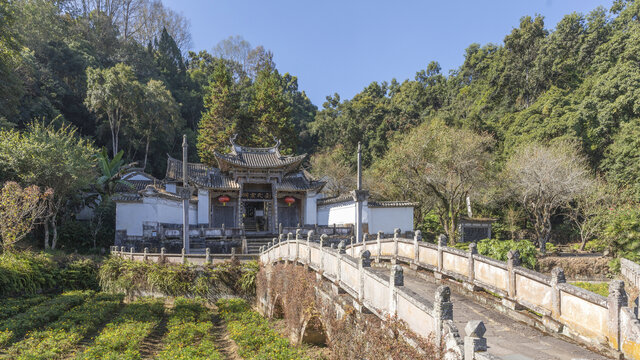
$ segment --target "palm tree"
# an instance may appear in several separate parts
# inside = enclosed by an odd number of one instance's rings
[[[100,152],[96,154],[96,159],[100,175],[96,180],[96,187],[101,196],[103,201],[110,199],[115,192],[117,185],[122,185],[130,188],[134,188],[130,183],[122,179],[123,176],[131,171],[135,167],[136,163],[130,163],[125,165],[122,158],[124,152],[121,150],[110,160],[106,148],[102,148]]]

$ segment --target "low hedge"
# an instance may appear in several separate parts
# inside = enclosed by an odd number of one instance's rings
[[[154,263],[128,260],[120,257],[109,257],[101,266],[99,272],[99,281],[103,291],[118,292],[123,292],[129,295],[134,295],[146,293],[159,293],[169,296],[199,296],[211,299],[215,299],[228,294],[251,296],[255,293],[255,275],[259,269],[256,261],[246,264],[235,261],[231,261],[214,265],[199,266],[187,264]]]
[[[45,253],[36,253],[25,251],[23,252],[7,252],[0,254],[0,298],[2,297],[30,295],[50,291],[57,292],[71,290],[98,290],[98,266],[95,261],[77,256]]]

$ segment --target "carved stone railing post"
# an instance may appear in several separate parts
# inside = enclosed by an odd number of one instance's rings
[[[322,273],[324,272],[325,252],[324,248],[323,248],[325,240],[326,240],[327,236],[326,234],[322,234],[320,237],[320,252],[321,250],[320,257],[320,272]]]
[[[278,254],[279,255],[278,258],[279,260],[283,260],[284,254],[283,256],[282,243],[283,243],[285,239],[285,235],[282,233],[280,233],[278,237],[278,247],[279,245]]]
[[[341,281],[341,265],[343,257],[343,255],[347,253],[346,252],[344,240],[341,240],[339,244],[337,249],[338,251],[338,255],[336,263],[336,270],[335,268],[336,276],[336,283],[339,285]]]
[[[307,235],[307,266],[311,264],[311,245],[310,247],[311,240],[313,236],[314,232],[313,230],[310,230]]]
[[[437,271],[434,272],[434,277],[439,280],[442,279],[442,271],[444,266],[443,261],[443,255],[444,247],[446,247],[447,243],[447,239],[446,235],[442,234],[438,236],[437,251]]]
[[[444,285],[440,285],[436,290],[433,313],[433,317],[435,320],[435,343],[438,347],[442,343],[443,331],[443,325],[445,320],[453,320],[453,306],[450,300],[450,296],[451,292],[449,287]]]
[[[126,250],[125,251],[125,246],[121,246],[120,251],[121,257],[123,256]]]
[[[288,263],[290,261],[291,257],[291,248],[290,244],[292,243],[293,239],[293,235],[290,231],[287,235],[287,242],[286,246],[287,250],[286,257],[286,263]]]
[[[231,249],[231,260],[235,260],[236,256],[236,251],[235,249],[237,248],[233,247]]]
[[[400,265],[392,265],[390,269],[389,288],[389,315],[393,317],[397,315],[397,295],[396,286],[404,286],[404,282],[403,269]]]
[[[411,268],[415,270],[416,269],[418,268],[419,258],[419,254],[420,250],[419,248],[419,244],[422,239],[422,235],[420,230],[416,230],[414,233],[414,240],[413,238],[414,244],[414,251],[413,259],[411,264]]]
[[[134,247],[131,247],[130,250],[130,259],[133,260],[134,260],[134,254],[133,256],[134,251]]]
[[[300,259],[299,257],[300,255],[300,247],[301,233],[301,229],[297,228],[299,229],[296,229],[295,238],[295,260],[297,263]]]
[[[467,323],[465,327],[465,331],[467,335],[464,338],[464,360],[473,360],[475,357],[475,353],[480,352],[487,352],[487,341],[484,337],[485,331],[486,333],[486,328],[483,322],[479,320],[472,320]]]
[[[371,266],[370,253],[367,249],[360,252],[359,267],[359,272],[358,301],[362,304],[364,297],[364,285],[365,271],[364,269]]]
[[[392,265],[397,263],[398,251],[398,239],[400,235],[401,230],[399,228],[395,228],[394,230],[393,241],[393,256],[391,260]]]
[[[182,264],[185,264],[186,262],[185,252],[185,248],[183,247],[181,251],[181,260]]]
[[[350,237],[351,255],[353,257],[355,257],[355,253],[354,242],[355,237],[353,236]]]
[[[561,299],[560,290],[558,284],[566,282],[565,275],[563,269],[559,267],[552,268],[551,277],[551,285],[552,289],[551,293],[552,297],[551,299],[552,305],[552,318],[557,319],[561,316]]]
[[[163,246],[161,249],[160,257],[160,261],[163,262],[164,262],[165,258],[165,254],[166,250]]]
[[[507,257],[508,283],[509,283],[508,290],[508,295],[510,299],[515,299],[516,295],[516,280],[515,267],[520,265],[520,255],[518,250],[511,250],[507,253]]]
[[[206,248],[205,251],[205,264],[209,264],[211,263],[210,248]]]
[[[148,247],[145,247],[143,251],[143,261],[146,262],[148,261]]]
[[[475,260],[474,255],[478,254],[477,249],[477,244],[473,242],[469,244],[467,257],[468,259],[468,280],[463,285],[468,291],[474,291],[478,288],[475,284]]]
[[[624,282],[620,280],[612,280],[609,285],[609,295],[607,299],[607,303],[609,312],[608,317],[608,324],[609,340],[612,347],[616,350],[621,350],[621,331],[620,314],[622,307],[627,306],[628,298],[624,286]]]
[[[380,262],[381,252],[381,248],[382,242],[381,244],[383,233],[382,231],[378,231],[377,236],[377,246],[376,259],[376,263],[378,263]]]

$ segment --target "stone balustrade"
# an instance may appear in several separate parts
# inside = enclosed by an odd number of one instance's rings
[[[437,245],[421,241],[419,230],[413,239],[401,238],[398,230],[392,238],[383,239],[380,234],[376,240],[345,245],[344,254],[334,249],[323,247],[323,239],[318,243],[298,239],[285,241],[282,237],[261,251],[260,260],[265,264],[283,260],[300,262],[322,273],[324,277],[337,282],[349,293],[375,312],[394,315],[403,320],[418,334],[426,334],[443,328],[436,322],[442,320],[442,313],[434,315],[437,304],[410,293],[400,287],[392,287],[390,278],[383,278],[366,270],[365,262],[389,260],[393,264],[401,262],[411,266],[432,271],[436,278],[448,277],[461,282],[465,288],[471,291],[481,289],[501,297],[502,305],[513,310],[528,309],[540,315],[541,322],[548,330],[558,332],[589,345],[608,347],[634,359],[640,359],[640,325],[637,318],[638,311],[627,307],[624,283],[617,281],[611,281],[609,298],[566,283],[562,269],[554,269],[550,276],[521,267],[518,251],[509,252],[507,263],[476,254],[475,244],[470,244],[470,252],[446,246],[446,237],[440,236]]]
[[[491,357],[481,357],[486,350],[486,341],[483,337],[485,325],[480,322],[470,326],[471,330],[463,342],[453,321],[453,308],[450,298],[450,289],[446,286],[439,286],[433,299],[429,299],[404,287],[403,267],[396,265],[392,266],[387,274],[371,270],[372,257],[370,250],[360,249],[356,258],[347,253],[344,242],[332,247],[325,246],[326,235],[321,236],[319,243],[311,241],[312,233],[305,241],[298,235],[295,239],[291,235],[286,240],[281,236],[261,249],[260,261],[263,265],[281,262],[296,262],[309,267],[351,296],[359,305],[383,319],[394,317],[406,323],[409,329],[426,338],[433,334],[435,343],[444,345],[442,359],[465,359],[465,352],[470,355],[469,359],[495,359]],[[465,348],[467,341],[469,349]]]
[[[640,265],[630,260],[623,258],[620,259],[621,270],[621,274],[627,278],[630,283],[634,285],[638,289],[640,289]]]
[[[258,259],[258,255],[240,254],[236,254],[234,248],[232,248],[231,254],[211,254],[207,247],[204,254],[186,254],[183,247],[181,254],[173,254],[167,253],[163,247],[160,253],[149,253],[146,247],[143,252],[134,252],[134,247],[128,250],[124,247],[112,246],[110,252],[112,256],[118,256],[127,259],[137,261],[145,261],[159,263],[170,263],[183,264],[187,263],[197,265],[215,264],[220,263],[234,259],[241,261],[249,261]]]

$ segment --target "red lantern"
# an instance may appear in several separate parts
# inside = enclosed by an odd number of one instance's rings
[[[292,196],[288,196],[284,198],[284,202],[289,206],[291,206],[296,201],[295,198],[291,197]]]
[[[223,206],[226,206],[226,203],[230,201],[230,197],[225,195],[222,195],[217,198],[217,200],[222,203],[223,203]]]

